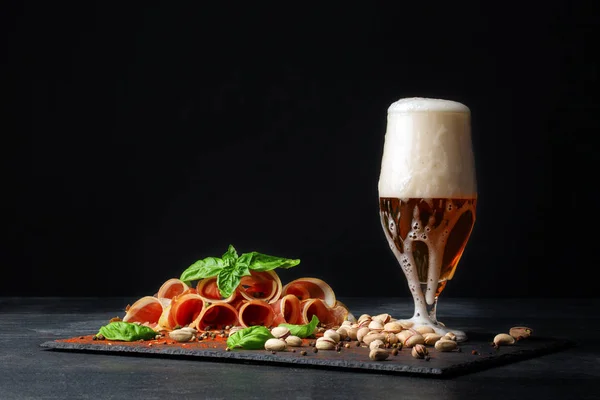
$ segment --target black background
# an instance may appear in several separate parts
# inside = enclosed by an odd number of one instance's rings
[[[432,2],[327,6],[304,3],[272,5],[224,3],[220,7],[169,2],[159,6],[82,2],[59,6],[54,2],[16,2],[4,9],[2,65],[5,143],[1,146],[4,169],[2,204],[5,235],[2,246],[0,295],[152,295],[164,280],[177,275],[197,258],[221,255],[231,242],[241,252],[256,251],[303,260],[297,268],[279,273],[284,282],[303,275],[324,278],[340,296],[408,296],[406,281],[388,247],[379,223],[377,185],[388,104],[400,98],[415,96],[450,98],[470,106],[479,192],[477,224],[457,272],[442,296],[546,296],[593,296],[598,274],[595,147],[590,142],[598,132],[597,10],[593,2],[510,2]]]

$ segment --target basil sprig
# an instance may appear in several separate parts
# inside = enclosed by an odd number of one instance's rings
[[[292,268],[300,263],[300,259],[290,259],[262,254],[257,252],[244,253],[239,257],[235,248],[230,244],[228,249],[221,258],[213,257],[208,257],[197,261],[187,268],[181,275],[180,279],[188,284],[193,281],[217,276],[217,286],[221,295],[226,298],[232,294],[239,284],[242,277],[250,275],[250,270],[259,271],[268,271],[277,268]]]
[[[301,325],[287,324],[283,323],[278,326],[287,327],[290,331],[290,335],[297,336],[301,338],[305,338],[313,335],[316,328],[319,322],[319,320],[316,315],[313,315],[311,321],[307,324]]]
[[[264,348],[266,341],[274,337],[269,330],[269,329],[263,326],[253,326],[238,331],[231,335],[227,340],[227,345],[229,349],[241,348],[249,350],[256,350]]]
[[[101,327],[97,335],[102,335],[107,339],[111,340],[130,341],[134,341],[142,339],[147,340],[155,339],[157,332],[146,326],[120,321],[112,322],[107,325]]]

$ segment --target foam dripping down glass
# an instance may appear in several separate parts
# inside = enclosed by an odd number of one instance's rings
[[[439,334],[454,333],[460,342],[468,339],[464,332],[447,327],[436,319],[436,309],[439,296],[454,274],[475,223],[477,194],[474,161],[471,141],[470,110],[463,104],[449,100],[418,98],[406,98],[393,103],[388,109],[387,123],[380,175],[378,186],[381,223],[390,247],[405,274],[414,302],[414,315],[409,321],[416,325],[426,325],[431,327]]]

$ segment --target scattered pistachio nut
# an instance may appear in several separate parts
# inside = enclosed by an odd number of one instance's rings
[[[391,317],[391,315],[386,313],[383,313],[372,317],[372,320],[376,320],[382,322],[380,323],[385,324],[390,321]]]
[[[385,337],[384,342],[393,345],[399,342],[399,340],[396,334],[389,332],[382,331],[381,333],[384,334]]]
[[[245,329],[241,326],[234,326],[229,329],[229,336],[233,335],[234,333],[239,331],[243,329]]]
[[[409,348],[414,346],[418,344],[424,344],[424,337],[413,329],[407,329],[409,330],[404,330],[397,334],[399,340],[404,346]]]
[[[389,322],[385,324],[383,329],[388,332],[394,333],[398,333],[403,330],[403,328],[401,324],[396,321],[392,322]]]
[[[339,333],[332,329],[331,329],[324,331],[324,337],[327,337],[335,341],[335,343],[337,343],[341,340],[341,336]]]
[[[275,338],[284,339],[291,334],[289,328],[281,326],[280,328],[279,326],[271,329],[271,333]]]
[[[372,341],[377,340],[381,340],[381,341],[385,340],[385,335],[384,335],[377,331],[372,331],[370,332],[364,336],[362,341],[368,346],[369,346]]]
[[[367,327],[362,327],[357,330],[357,334],[356,336],[357,340],[361,342],[366,335],[370,332],[370,329]]]
[[[266,341],[264,346],[266,350],[275,351],[281,351],[286,349],[286,343],[284,340],[277,338],[271,338]]]
[[[360,325],[360,323],[368,320],[369,322],[373,319],[372,318],[369,314],[362,314],[358,319],[357,321]]]
[[[385,348],[385,344],[382,340],[378,339],[377,339],[369,343],[369,349],[372,350],[378,348]]]
[[[340,336],[341,340],[345,340],[348,336],[348,332],[346,331],[350,328],[348,326],[344,326],[342,325],[341,327],[336,330],[336,331]]]
[[[443,337],[448,340],[457,341],[457,335],[452,332],[447,332]]]
[[[352,321],[346,320],[344,322],[343,320],[342,327],[349,327],[353,325]]]
[[[424,344],[429,345],[433,345],[442,338],[442,336],[436,333],[426,333],[422,335],[424,338]]]
[[[170,338],[178,342],[187,342],[191,340],[194,335],[192,332],[181,329],[177,329],[170,332],[169,335]]]
[[[332,339],[328,337],[322,337],[318,339],[317,340],[315,344],[315,348],[319,350],[334,350],[336,347],[336,342]]]
[[[368,324],[368,328],[371,330],[379,330],[379,331],[383,330],[384,325],[381,321],[377,320],[373,320]]]
[[[358,328],[354,327],[349,327],[351,328],[346,328],[347,336],[349,338],[352,340],[357,340],[357,338]]]
[[[414,358],[421,359],[422,359],[428,356],[428,351],[426,347],[422,344],[417,344],[412,348],[411,352],[411,354]]]
[[[298,347],[302,346],[302,340],[301,338],[297,336],[290,335],[285,338],[285,340],[286,344],[291,347]]]
[[[436,341],[434,346],[437,351],[444,352],[449,352],[455,350],[458,346],[457,342],[451,340],[443,339],[443,338]]]
[[[432,327],[424,325],[425,326],[418,326],[413,329],[422,335],[426,333],[435,333],[435,331]]]
[[[369,356],[370,359],[376,361],[382,361],[388,358],[390,356],[389,355],[388,351],[379,348],[375,348],[370,351]]]
[[[495,346],[510,345],[511,345],[515,343],[515,338],[512,336],[508,334],[504,333],[500,333],[495,336],[493,342]]]
[[[509,335],[516,339],[517,340],[525,339],[531,336],[533,332],[534,331],[530,328],[526,327],[512,327],[509,332]]]

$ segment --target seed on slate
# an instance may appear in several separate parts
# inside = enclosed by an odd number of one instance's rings
[[[306,356],[307,354],[307,352],[303,350],[303,352],[302,350],[300,354],[303,356]]]
[[[313,349],[314,354],[315,353],[319,352],[318,351],[318,350],[315,346]]]
[[[392,353],[391,351],[392,355],[397,356],[398,354],[398,350],[397,348],[393,348]]]
[[[477,350],[472,350],[472,355],[478,355],[479,354]]]

